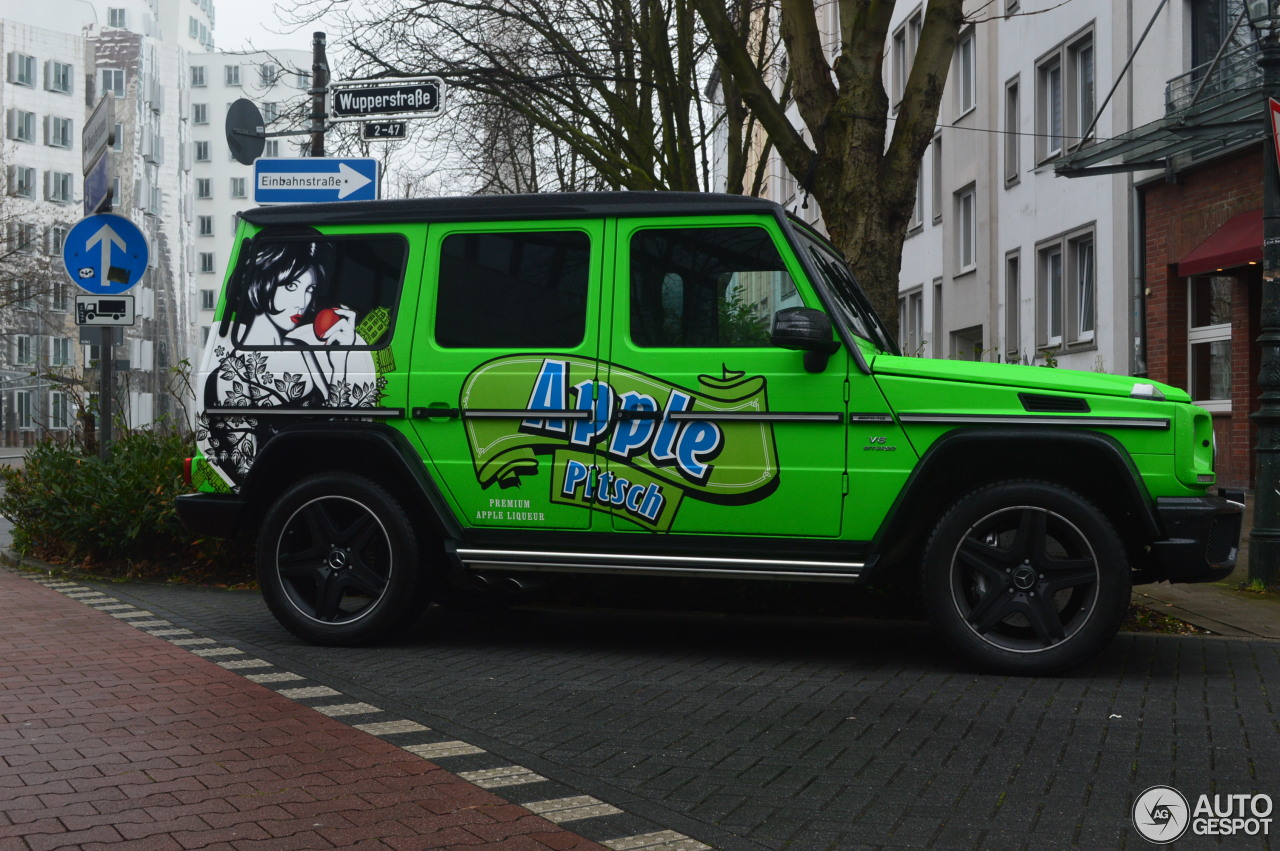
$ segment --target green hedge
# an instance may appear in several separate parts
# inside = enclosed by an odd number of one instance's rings
[[[110,461],[86,454],[79,445],[43,442],[28,452],[23,468],[0,468],[4,491],[0,498],[0,512],[14,524],[13,545],[17,551],[54,560],[125,568],[111,571],[166,579],[185,572],[207,580],[211,566],[226,574],[211,579],[227,583],[250,579],[251,571],[244,553],[223,542],[198,540],[185,530],[175,512],[174,497],[190,490],[182,480],[182,460],[192,452],[188,436],[141,430],[128,433],[114,442]],[[137,566],[150,562],[150,568],[140,571]]]

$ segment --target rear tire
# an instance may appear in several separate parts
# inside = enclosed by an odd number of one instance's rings
[[[1127,612],[1131,589],[1130,570],[1122,542],[1109,521],[1092,503],[1074,492],[1045,482],[1002,482],[976,490],[959,500],[938,523],[927,546],[923,567],[923,594],[930,618],[950,646],[980,667],[1003,673],[1031,675],[1054,674],[1092,659],[1113,639]]]
[[[423,571],[419,561],[418,543],[404,508],[383,487],[368,479],[347,474],[329,473],[305,478],[287,489],[266,514],[259,536],[257,551],[258,579],[267,605],[280,623],[297,637],[314,644],[342,646],[362,645],[384,638],[425,609]]]

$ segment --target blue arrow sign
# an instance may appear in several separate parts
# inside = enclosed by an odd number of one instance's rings
[[[259,203],[295,203],[370,200],[377,199],[378,162],[372,158],[260,158],[254,161],[254,202]]]
[[[75,224],[68,233],[64,242],[63,257],[68,274],[80,288],[92,294],[113,295],[125,292],[140,280],[148,265],[149,249],[145,236],[133,222],[115,214],[100,214],[84,218]]]

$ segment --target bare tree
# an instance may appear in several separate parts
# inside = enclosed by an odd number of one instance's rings
[[[883,57],[894,6],[894,0],[758,0],[754,5],[726,7],[723,0],[690,0],[712,36],[725,75],[732,82],[753,119],[760,123],[784,164],[819,205],[832,240],[847,257],[876,310],[894,330],[897,326],[897,291],[902,249],[914,204],[921,160],[933,134],[950,62],[963,22],[963,0],[928,0],[916,53],[896,115],[890,122],[890,105],[883,81]],[[744,37],[743,16],[760,21],[766,31],[776,10],[787,59],[787,85],[779,95]],[[833,45],[824,37],[820,20],[833,2],[836,6],[838,26]],[[787,111],[792,98],[803,128],[794,125]]]
[[[376,0],[341,14],[343,33],[339,39],[348,55],[346,73],[353,78],[437,75],[445,78],[450,94],[447,115],[433,122],[416,122],[417,141],[432,145],[430,158],[438,164],[448,154],[455,175],[465,175],[474,190],[499,192],[613,188],[689,190],[710,189],[709,144],[724,116],[705,93],[716,69],[710,43],[688,0]],[[326,0],[312,0],[294,12],[300,21],[316,19],[339,8]]]

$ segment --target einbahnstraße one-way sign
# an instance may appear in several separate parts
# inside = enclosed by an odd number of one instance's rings
[[[254,202],[261,204],[375,200],[377,196],[378,161],[372,158],[259,158],[254,161]]]

